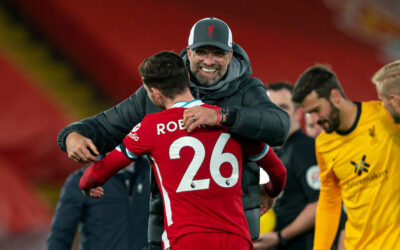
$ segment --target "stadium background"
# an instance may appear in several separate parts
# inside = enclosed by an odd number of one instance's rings
[[[293,0],[201,1],[157,0],[143,1],[121,0],[116,1],[106,0],[5,0],[0,3],[0,109],[0,249],[34,249],[42,249],[60,188],[66,176],[80,166],[68,160],[56,145],[56,137],[61,128],[71,122],[98,112],[124,99],[139,87],[141,83],[137,72],[138,65],[144,58],[162,50],[171,50],[178,52],[187,45],[188,34],[195,21],[208,16],[214,16],[227,22],[233,33],[233,40],[245,49],[251,60],[254,75],[265,83],[283,80],[294,82],[303,70],[316,63],[329,63],[337,74],[350,98],[358,101],[376,99],[375,89],[369,80],[374,72],[385,63],[400,57],[400,2],[393,0],[311,0],[307,1]]]

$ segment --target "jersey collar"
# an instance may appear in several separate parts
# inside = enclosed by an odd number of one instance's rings
[[[188,102],[182,101],[180,101],[174,104],[171,108],[175,108],[177,107],[184,108],[188,108],[196,106],[200,106],[200,105],[204,104],[201,100],[195,99],[193,100]]]

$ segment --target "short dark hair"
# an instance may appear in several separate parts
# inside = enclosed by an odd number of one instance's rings
[[[292,100],[297,103],[301,103],[305,98],[308,95],[315,90],[318,95],[318,97],[322,98],[329,99],[330,95],[332,89],[337,89],[340,93],[343,98],[347,99],[347,98],[339,82],[335,73],[331,70],[329,66],[325,65],[316,65],[309,68],[301,74],[294,87],[293,93]]]
[[[278,91],[284,89],[288,90],[291,94],[293,91],[293,85],[291,83],[287,82],[272,82],[267,84],[267,90]]]
[[[267,91],[277,91],[284,90],[284,89],[288,90],[291,94],[293,97],[293,90],[294,88],[292,84],[288,82],[283,81],[281,82],[276,82],[268,83],[267,86]],[[292,100],[294,107],[295,111],[300,106]]]
[[[140,64],[139,69],[140,74],[142,78],[143,83],[150,88],[154,87],[155,88],[159,89],[162,94],[171,99],[178,95],[182,93],[187,89],[189,85],[189,81],[188,72],[182,59],[180,56],[173,52],[166,51],[162,51],[146,59]]]

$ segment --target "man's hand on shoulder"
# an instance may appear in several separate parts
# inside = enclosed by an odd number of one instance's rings
[[[84,163],[91,162],[96,160],[96,155],[99,155],[97,148],[93,143],[91,139],[87,138],[76,132],[71,132],[66,138],[65,142],[66,144],[66,148],[68,157],[73,160],[80,163]]]
[[[218,121],[217,109],[214,109],[200,106],[196,106],[191,108],[187,108],[184,112],[183,119],[183,124],[189,132],[193,131],[196,128],[202,126],[213,126],[217,125]]]

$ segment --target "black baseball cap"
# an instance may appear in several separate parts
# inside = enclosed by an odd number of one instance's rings
[[[189,48],[193,50],[199,47],[208,45],[217,47],[226,51],[230,51],[232,48],[232,34],[230,29],[228,25],[223,21],[216,18],[211,17],[200,20],[194,24],[190,32],[188,43]]]

